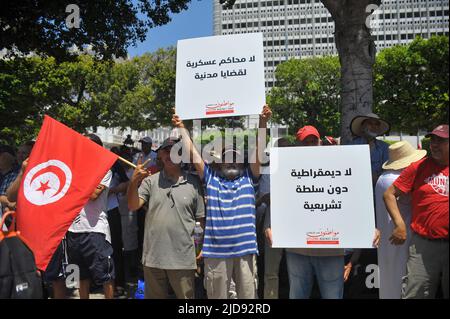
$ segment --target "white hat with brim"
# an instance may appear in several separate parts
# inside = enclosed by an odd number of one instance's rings
[[[389,146],[389,160],[385,162],[382,166],[383,169],[388,170],[397,170],[405,168],[409,166],[410,164],[419,160],[426,156],[427,152],[426,150],[417,150],[413,148],[409,142],[405,141],[400,141]]]
[[[390,129],[390,124],[386,121],[382,119],[377,115],[373,113],[368,113],[370,114],[357,116],[351,121],[350,128],[351,131],[354,135],[359,136],[363,136],[362,128],[362,124],[365,120],[370,119],[374,119],[378,120],[381,124],[380,127],[380,131],[376,132],[378,136],[383,135],[389,131]]]

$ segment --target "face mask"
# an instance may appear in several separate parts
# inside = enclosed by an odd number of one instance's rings
[[[379,135],[376,133],[371,131],[366,127],[364,127],[363,130],[364,136],[368,138],[373,139],[377,137]]]

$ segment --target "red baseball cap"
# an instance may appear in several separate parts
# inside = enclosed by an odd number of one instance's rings
[[[432,136],[430,135],[435,135],[442,138],[449,138],[449,126],[447,125],[438,125],[431,133],[429,133],[425,136],[428,138]]]
[[[316,137],[320,140],[320,135],[317,129],[313,126],[304,126],[298,130],[296,136],[297,136],[297,140],[302,141],[307,137],[307,136],[312,135]]]

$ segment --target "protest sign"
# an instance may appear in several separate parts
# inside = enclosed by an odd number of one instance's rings
[[[271,173],[271,223],[273,238],[273,247],[300,248],[372,248],[375,226],[369,146],[365,145],[353,146],[305,147],[273,148],[270,153]]]
[[[259,114],[265,102],[265,96],[263,50],[263,37],[261,33],[228,35],[180,40],[177,45],[176,90],[176,112],[183,119],[191,119]]]

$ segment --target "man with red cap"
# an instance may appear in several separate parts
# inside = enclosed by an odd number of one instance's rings
[[[308,126],[308,125],[303,127],[298,130],[296,136],[297,136],[297,140],[300,142],[301,146],[318,146],[321,144],[320,141],[320,135],[317,129],[313,126]]]
[[[407,264],[407,274],[403,283],[405,288],[402,297],[408,299],[435,298],[440,281],[442,286],[444,299],[449,299],[449,205],[448,199],[449,191],[449,130],[448,125],[440,125],[427,135],[431,140],[430,147],[432,155],[413,163],[404,170],[392,186],[388,188],[384,194],[384,201],[395,227],[390,240],[392,244],[399,245],[404,244],[407,234],[407,228],[398,207],[397,198],[401,195],[410,193],[412,198],[412,208],[413,212],[411,223],[412,236],[409,248],[409,256]]]
[[[336,249],[292,248],[286,249],[286,257],[290,287],[289,299],[307,299],[311,297],[315,276],[318,284],[322,299],[342,299],[344,286],[344,249]],[[300,146],[321,146],[321,138],[319,132],[314,126],[304,126],[297,131],[297,138]],[[266,233],[269,243],[272,241],[270,229],[266,229]]]

